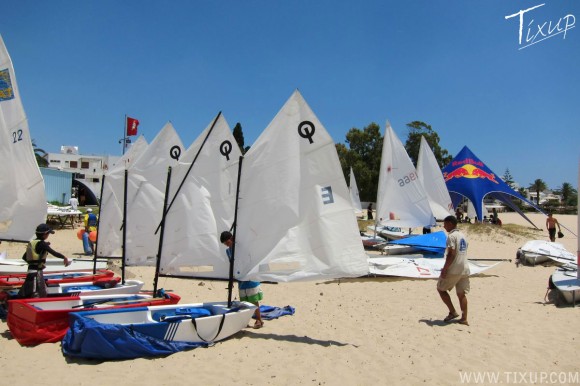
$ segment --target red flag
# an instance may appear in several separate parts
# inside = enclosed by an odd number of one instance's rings
[[[133,118],[127,117],[126,127],[127,129],[127,136],[133,136],[137,135],[137,130],[139,123],[139,121],[138,120]]]

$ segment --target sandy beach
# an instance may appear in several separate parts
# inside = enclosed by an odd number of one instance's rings
[[[577,354],[580,343],[580,307],[558,307],[544,301],[549,277],[554,270],[553,266],[517,267],[514,263],[517,249],[532,237],[516,236],[494,229],[488,234],[469,234],[469,258],[490,259],[511,259],[472,279],[468,297],[470,326],[442,322],[448,311],[437,294],[435,280],[415,280],[396,278],[365,278],[326,282],[315,282],[263,285],[265,296],[263,304],[282,307],[288,305],[295,307],[296,314],[267,322],[262,330],[246,329],[227,340],[208,347],[179,353],[163,358],[103,362],[65,358],[61,352],[60,343],[23,348],[11,336],[5,321],[0,321],[0,370],[5,384],[78,385],[181,385],[190,384],[213,385],[286,385],[307,384],[318,385],[425,384],[429,385],[472,384],[481,383],[580,383],[580,361]],[[227,299],[226,282],[219,282],[162,278],[159,286],[182,295],[181,303],[203,301],[222,301]],[[54,248],[70,257],[79,257],[83,249],[74,229],[62,229],[49,238]],[[502,223],[528,226],[535,239],[548,239],[544,215],[532,213],[528,215],[542,231],[534,230],[519,214],[501,213]],[[148,268],[129,268],[131,275],[144,280],[148,289],[152,288],[153,269]],[[1,243],[0,251],[8,251],[8,258],[19,258],[24,250],[24,245]],[[577,234],[577,215],[556,215],[559,222]],[[565,237],[559,240],[571,253],[577,251],[577,238],[564,228]],[[459,308],[454,292],[451,297]]]

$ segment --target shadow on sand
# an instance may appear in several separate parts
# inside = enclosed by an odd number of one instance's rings
[[[241,333],[232,339],[240,339],[244,337],[254,338],[259,339],[271,339],[281,341],[299,343],[311,345],[317,345],[325,347],[336,346],[350,346],[356,347],[358,346],[348,343],[344,343],[332,340],[320,340],[308,337],[309,336],[283,335],[268,333],[260,333],[244,330],[242,335]]]

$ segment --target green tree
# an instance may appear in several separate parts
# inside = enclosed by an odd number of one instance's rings
[[[31,140],[31,141],[36,160],[39,167],[47,167],[48,165],[48,161],[46,157],[47,157],[48,153],[44,150],[42,148],[38,148],[36,144],[34,139]]]
[[[503,181],[511,188],[515,190],[515,182],[508,168],[507,167],[502,178]]]
[[[573,188],[573,187],[570,183],[566,182],[564,182],[560,188],[556,191],[556,193],[561,195],[562,197],[562,204],[566,206],[577,206],[577,190]]]
[[[414,165],[418,164],[417,163],[420,148],[421,136],[424,136],[427,142],[431,148],[440,168],[445,167],[453,158],[446,149],[441,148],[439,144],[440,139],[436,131],[434,131],[430,125],[420,121],[414,121],[407,124],[409,132],[405,145],[405,148]]]
[[[245,144],[243,132],[241,124],[238,121],[235,126],[233,130],[233,135],[239,147],[242,154],[244,154],[248,151],[250,147],[249,146],[245,147],[244,146]]]
[[[336,144],[337,151],[346,180],[348,181],[350,167],[352,167],[356,178],[360,196],[362,201],[376,201],[377,195],[378,179],[380,167],[383,138],[380,132],[379,126],[373,122],[363,129],[353,128],[346,134],[346,141],[348,147],[344,144]]]
[[[530,189],[535,192],[536,192],[537,204],[539,207],[540,196],[540,192],[542,192],[547,189],[547,186],[545,182],[541,179],[537,179],[530,185],[529,189]]]

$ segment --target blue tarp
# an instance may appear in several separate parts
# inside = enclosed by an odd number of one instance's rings
[[[156,338],[134,331],[130,325],[108,324],[102,324],[84,316],[80,313],[70,313],[70,327],[62,341],[62,351],[65,356],[94,359],[109,360],[164,356],[177,352],[208,345],[202,343],[174,342]]]
[[[525,202],[543,214],[543,211],[511,188],[498,176],[490,169],[465,145],[463,148],[449,164],[442,170],[445,181],[453,203],[455,207],[460,203],[463,197],[469,199],[473,205],[479,222],[483,220],[483,199],[486,197],[498,200],[515,210],[536,228],[535,224],[530,220],[511,202],[511,198],[516,198]]]
[[[444,253],[446,246],[446,241],[447,237],[445,232],[440,231],[428,234],[412,236],[406,237],[401,239],[387,242],[388,244],[403,245],[412,246],[418,249],[424,250],[429,252],[438,253]]]
[[[267,320],[277,319],[278,317],[286,315],[293,315],[296,309],[288,305],[282,308],[273,306],[261,305],[260,308],[260,312],[262,319]]]

